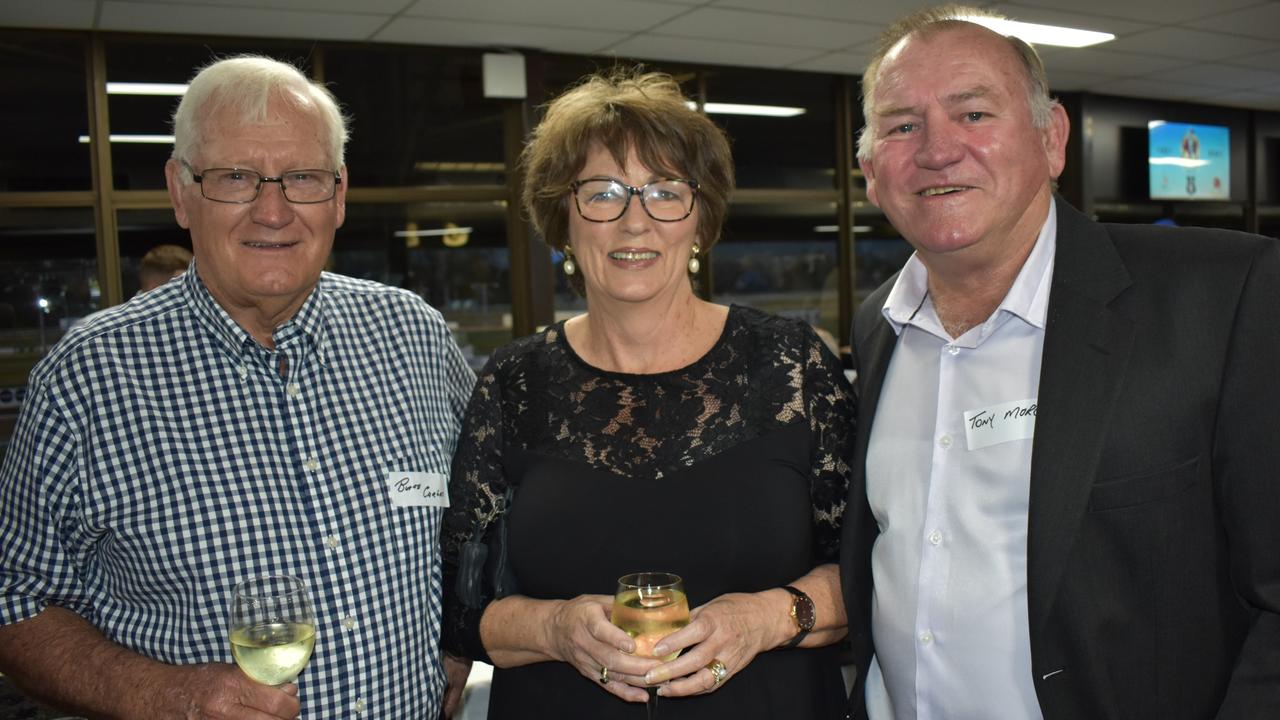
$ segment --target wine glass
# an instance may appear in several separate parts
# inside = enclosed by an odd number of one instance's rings
[[[305,586],[298,578],[286,575],[267,575],[250,578],[237,584],[234,590],[230,614],[230,639],[234,660],[249,677],[260,683],[277,686],[293,682],[312,656],[315,640],[315,620]]]
[[[688,624],[691,617],[682,579],[678,575],[661,572],[643,572],[625,575],[619,578],[610,619],[612,623],[628,633],[635,641],[634,656],[655,657],[653,651],[660,640]],[[648,688],[649,699],[646,705],[648,717],[653,717],[656,700],[656,688]],[[673,660],[680,654],[678,650],[660,658],[665,662]]]

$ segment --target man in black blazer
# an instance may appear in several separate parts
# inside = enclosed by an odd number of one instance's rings
[[[1031,47],[956,18],[956,7],[919,12],[890,28],[863,78],[865,126],[858,151],[870,196],[917,251],[901,272],[863,302],[855,320],[853,344],[860,401],[855,470],[842,551],[842,580],[858,671],[849,711],[854,718],[1047,719],[1280,718],[1280,318],[1280,243],[1230,231],[1096,224],[1053,195],[1053,182],[1064,166],[1068,119],[1049,95],[1043,67]]]

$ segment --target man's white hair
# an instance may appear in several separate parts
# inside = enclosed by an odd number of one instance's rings
[[[326,155],[333,171],[344,165],[345,146],[349,133],[346,119],[333,95],[325,87],[313,82],[294,66],[265,56],[241,55],[212,62],[197,72],[173,115],[174,145],[172,159],[188,163],[204,142],[205,122],[225,108],[233,108],[242,122],[248,124],[265,121],[271,101],[281,101],[296,110],[313,116],[321,123],[327,137]],[[190,172],[185,166],[181,174],[185,182],[191,182]]]

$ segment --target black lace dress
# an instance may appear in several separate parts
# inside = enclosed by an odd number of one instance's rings
[[[728,592],[756,592],[788,584],[819,564],[836,561],[849,475],[848,454],[853,432],[852,394],[837,361],[807,325],[734,305],[719,340],[706,355],[684,369],[651,375],[612,374],[582,362],[565,340],[562,323],[508,345],[494,355],[478,380],[455,455],[443,539],[445,596],[444,647],[453,654],[488,660],[479,639],[480,610],[465,610],[454,592],[460,546],[502,513],[507,486],[516,487],[507,521],[510,558],[520,594],[539,599],[568,599],[584,593],[612,594],[619,575],[653,569],[683,576],[691,608]],[[656,718],[829,718],[842,716],[845,695],[834,647],[778,650],[762,653],[712,694],[687,698],[657,698]],[[495,672],[490,697],[490,718],[645,718],[644,705],[622,702],[563,662],[544,662]]]

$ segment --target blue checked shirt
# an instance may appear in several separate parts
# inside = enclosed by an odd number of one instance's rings
[[[303,718],[437,718],[445,680],[439,653],[441,590],[439,537],[442,508],[393,505],[389,498],[388,474],[408,472],[447,474],[473,378],[439,313],[407,291],[326,273],[298,313],[274,332],[275,351],[260,346],[224,312],[192,270],[179,279],[98,316],[70,332],[31,373],[29,392],[0,474],[0,624],[31,618],[51,603],[77,611],[119,644],[166,663],[232,662],[226,621],[234,584],[255,574],[284,573],[300,576],[308,585],[317,620],[315,655],[299,679]]]

